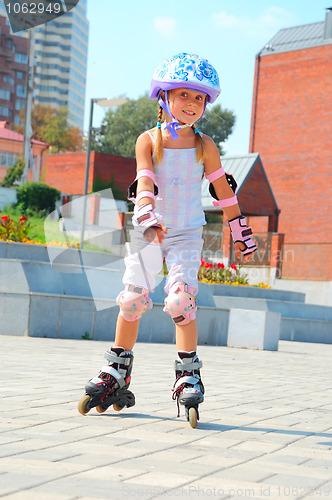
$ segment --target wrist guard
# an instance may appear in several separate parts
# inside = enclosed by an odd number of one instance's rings
[[[252,235],[252,231],[250,227],[248,227],[244,216],[240,216],[235,218],[229,221],[229,224],[231,231],[232,236],[234,243],[239,242],[243,243],[246,248],[240,251],[245,255],[253,253],[257,250],[257,246],[250,237]]]
[[[140,206],[136,205],[135,204],[134,211],[134,215],[138,224],[146,229],[148,229],[152,227],[161,227],[155,214],[154,209],[152,204],[144,204]]]

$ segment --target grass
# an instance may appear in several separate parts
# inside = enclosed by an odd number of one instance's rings
[[[36,214],[28,214],[27,216],[30,227],[28,236],[30,240],[39,241],[43,244],[50,243],[53,241],[59,243],[79,243],[79,239],[68,236],[60,229],[59,223],[60,222],[48,219],[46,227],[46,235],[45,232],[45,221],[47,217],[44,216],[40,217]],[[9,215],[13,219],[17,220],[23,215],[20,211],[12,207],[4,207],[4,209],[0,211],[0,217],[4,215]],[[110,253],[108,250],[100,248],[87,242],[84,242],[84,249],[87,250],[98,251]]]

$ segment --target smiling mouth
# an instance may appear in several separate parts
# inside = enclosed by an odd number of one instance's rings
[[[184,110],[183,112],[187,115],[190,116],[194,116],[195,114],[196,113],[192,111],[188,111]]]

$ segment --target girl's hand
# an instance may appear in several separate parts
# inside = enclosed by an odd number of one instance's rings
[[[237,259],[240,260],[242,255],[241,250],[243,250],[245,249],[245,245],[244,244],[240,242],[236,242],[234,245],[235,253]],[[247,263],[248,262],[253,258],[254,254],[255,253],[251,253],[243,256],[243,264]]]
[[[144,234],[145,239],[150,243],[154,241],[156,237],[157,239],[156,244],[157,242],[160,244],[163,242],[164,238],[164,234],[167,234],[167,227],[162,224],[159,225],[162,227],[152,227],[146,230]]]

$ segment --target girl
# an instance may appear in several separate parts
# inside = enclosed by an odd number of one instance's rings
[[[252,233],[240,211],[237,200],[221,166],[219,151],[211,138],[198,131],[194,124],[203,117],[207,103],[213,103],[220,93],[218,73],[208,61],[194,54],[181,53],[164,61],[154,73],[150,91],[150,99],[159,99],[159,112],[157,126],[138,137],[136,145],[137,177],[129,189],[131,199],[135,202],[133,221],[135,231],[127,248],[126,269],[123,279],[126,288],[116,299],[121,311],[118,317],[114,346],[104,354],[109,364],[103,367],[97,377],[90,380],[86,386],[87,396],[80,401],[79,412],[86,413],[96,405],[98,411],[104,411],[112,402],[117,410],[135,404],[134,395],[128,390],[133,359],[132,350],[137,339],[140,317],[152,305],[148,295],[155,287],[155,276],[161,269],[165,258],[169,273],[165,288],[167,296],[164,309],[172,318],[175,324],[178,359],[175,363],[176,379],[173,389],[173,399],[185,406],[187,417],[193,427],[197,424],[199,403],[203,402],[204,387],[200,375],[201,362],[197,356],[197,329],[195,317],[196,306],[195,297],[198,291],[197,279],[202,246],[202,227],[205,222],[201,201],[201,180],[204,171],[210,182],[210,191],[215,200],[214,205],[223,208],[228,219],[235,245],[235,252],[238,259],[243,252],[243,262],[249,262],[256,247],[250,237]]]

